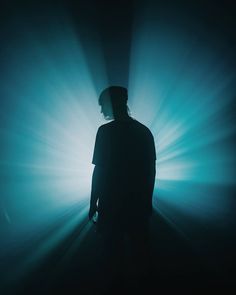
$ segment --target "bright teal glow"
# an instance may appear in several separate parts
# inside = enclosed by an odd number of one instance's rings
[[[19,279],[35,267],[87,218],[91,181],[93,166],[91,162],[97,129],[104,121],[102,117],[98,103],[98,96],[101,90],[107,86],[105,71],[102,66],[99,50],[94,49],[94,60],[93,64],[97,69],[99,80],[93,82],[80,41],[70,22],[63,17],[51,22],[48,32],[42,32],[23,26],[8,52],[9,65],[5,78],[2,82],[2,90],[5,98],[0,111],[3,124],[0,130],[1,142],[3,142],[1,157],[1,183],[2,197],[0,207],[3,224],[1,228],[1,254],[6,257],[11,256],[12,251],[21,258],[14,267],[6,261],[5,275],[10,282]],[[27,251],[27,247],[33,247],[33,251]],[[20,19],[21,25],[25,21]],[[78,246],[79,242],[74,243]]]
[[[13,183],[13,185],[8,186],[10,202],[18,212],[8,212],[9,219],[14,223],[21,206],[24,213],[32,209],[33,201],[35,206],[44,203],[47,211],[50,206],[57,207],[68,205],[74,202],[88,197],[93,167],[91,161],[97,128],[103,121],[97,101],[98,94],[92,81],[79,40],[69,25],[63,27],[62,31],[56,26],[49,36],[49,44],[37,39],[37,34],[27,32],[21,44],[18,44],[17,53],[14,49],[10,54],[11,65],[7,82],[4,87],[5,94],[13,104],[11,109],[2,110],[3,115],[7,116],[6,128],[0,131],[6,143],[6,153],[1,162],[3,170]],[[101,66],[100,75],[104,77],[104,86],[107,84]]]
[[[2,93],[4,98],[0,111],[2,125],[0,130],[1,142],[1,183],[2,197],[0,205],[2,221],[2,239],[1,244],[3,256],[8,257],[13,250],[22,258],[14,272],[11,268],[5,272],[12,279],[30,271],[68,235],[86,219],[93,167],[91,162],[97,128],[104,123],[97,101],[101,90],[108,86],[100,44],[96,43],[93,50],[92,63],[96,73],[97,80],[93,79],[80,38],[70,22],[65,16],[58,16],[57,21],[53,20],[46,33],[29,27],[26,22],[12,42],[8,52],[7,61],[9,66],[1,83]],[[214,223],[225,218],[230,209],[230,202],[225,193],[225,189],[235,185],[235,159],[231,139],[236,133],[229,110],[233,99],[232,86],[234,77],[224,55],[207,44],[198,41],[194,34],[188,34],[180,28],[162,23],[160,27],[145,21],[145,17],[134,33],[132,41],[129,83],[129,105],[133,117],[150,127],[155,137],[157,154],[157,171],[156,188],[154,194],[154,207],[174,228],[187,237],[189,233],[187,220],[193,220],[197,223],[208,221]],[[36,235],[44,237],[31,252],[24,251],[31,242],[30,238]],[[68,255],[72,255],[81,241],[79,238],[73,245]],[[47,232],[52,228],[52,233],[48,239]],[[21,252],[26,256],[20,256]]]
[[[157,176],[154,202],[156,209],[178,226],[186,216],[203,220],[207,219],[217,224],[216,220],[225,218],[230,209],[230,202],[225,189],[235,185],[235,157],[232,142],[236,130],[231,111],[234,95],[232,87],[235,76],[231,70],[226,54],[222,55],[221,40],[208,40],[208,44],[199,41],[194,33],[174,23],[170,25],[168,18],[150,22],[150,15],[146,16],[144,12],[140,17],[142,26],[136,25],[137,29],[134,33],[130,67],[129,88],[132,114],[150,127],[155,137],[157,154]]]

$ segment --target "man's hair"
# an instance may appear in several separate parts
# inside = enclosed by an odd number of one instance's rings
[[[125,105],[127,104],[128,96],[128,92],[126,88],[119,86],[110,86],[102,91],[99,97],[99,105],[101,105],[104,103],[109,99],[111,100],[112,105]]]

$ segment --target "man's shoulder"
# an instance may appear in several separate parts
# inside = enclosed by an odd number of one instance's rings
[[[99,125],[98,131],[104,131],[111,128],[114,124],[114,121],[113,121],[106,123],[101,125],[100,127]]]
[[[151,130],[145,125],[137,120],[134,119],[133,121],[137,129],[138,129],[142,132],[147,134],[148,135],[153,136]]]
[[[113,125],[112,123],[114,122],[112,121],[101,125],[100,125],[97,131],[97,135],[98,137],[102,137],[109,136],[110,132],[109,130],[111,130]]]
[[[131,123],[132,127],[143,134],[150,135],[148,136],[153,136],[151,130],[146,126],[144,124],[137,120],[132,118],[132,119],[127,122],[127,123]],[[118,123],[114,120],[107,123],[101,125],[98,129],[98,130],[100,133],[109,132],[107,131],[114,129],[117,124]]]

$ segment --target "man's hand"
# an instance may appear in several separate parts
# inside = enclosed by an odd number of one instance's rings
[[[94,206],[90,206],[89,215],[89,220],[91,220],[95,214],[97,210],[97,206],[96,205]]]

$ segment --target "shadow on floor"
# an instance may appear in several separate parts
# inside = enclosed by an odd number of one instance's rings
[[[93,225],[86,220],[75,229],[37,268],[28,275],[8,292],[6,294],[98,294],[119,294],[127,292],[143,291],[147,293],[156,290],[155,294],[161,291],[165,292],[180,291],[189,294],[203,292],[207,289],[211,291],[216,289],[229,290],[235,287],[233,280],[227,273],[215,270],[213,265],[198,251],[193,246],[188,240],[166,222],[159,213],[155,213],[151,220],[151,236],[152,246],[151,257],[152,265],[148,273],[144,275],[129,273],[129,265],[124,265],[123,272],[118,276],[112,277],[105,269],[103,261],[101,240],[97,234]]]

